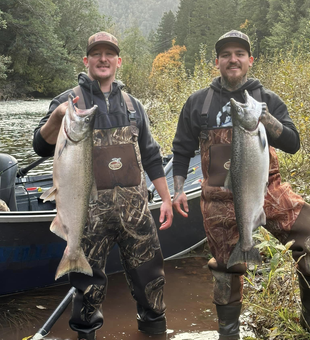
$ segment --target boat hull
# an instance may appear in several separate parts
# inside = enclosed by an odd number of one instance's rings
[[[65,283],[69,279],[65,276],[55,282],[55,275],[57,267],[62,257],[66,242],[50,231],[49,227],[56,214],[56,210],[41,210],[44,205],[40,200],[40,187],[46,186],[51,185],[51,180],[45,177],[40,181],[29,181],[26,195],[21,188],[16,188],[17,205],[20,210],[28,209],[33,211],[21,211],[0,212],[0,295],[4,295],[27,290]],[[192,171],[187,180],[187,193],[190,212],[187,219],[175,213],[172,226],[168,229],[158,232],[160,242],[164,258],[168,259],[194,247],[206,239],[200,208],[200,183],[201,173]],[[107,274],[115,273],[123,270],[119,256],[119,250],[117,244],[110,252],[107,262],[106,270]],[[158,229],[161,201],[159,195],[154,191],[154,197],[149,206]],[[167,179],[170,190],[172,193],[173,181],[172,174],[168,173]],[[199,160],[193,158],[192,165]],[[148,187],[152,184],[147,178]],[[55,208],[51,205],[47,209]]]

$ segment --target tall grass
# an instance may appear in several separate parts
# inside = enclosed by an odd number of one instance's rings
[[[289,249],[292,244],[282,245],[265,229],[261,226],[260,230],[253,236],[259,241],[258,247],[264,258],[262,267],[255,267],[248,270],[245,279],[245,290],[243,303],[248,325],[258,339],[289,340],[287,339],[305,340],[310,338],[309,333],[304,330],[299,324],[300,318],[301,305],[299,293],[299,287],[296,269],[296,264]]]

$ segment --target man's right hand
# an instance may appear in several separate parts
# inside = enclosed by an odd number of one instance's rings
[[[188,207],[187,197],[185,193],[182,190],[181,194],[180,192],[176,192],[174,195],[173,202],[173,207],[178,213],[184,217],[188,217],[189,208]],[[184,210],[182,210],[182,205],[183,207]]]
[[[45,124],[41,127],[40,131],[41,135],[46,142],[52,145],[55,145],[56,143],[60,127],[61,127],[62,119],[64,116],[68,107],[68,101],[65,102],[60,104],[51,114],[49,118]],[[79,99],[77,95],[73,100],[74,105]]]
[[[174,176],[174,189],[175,191],[173,201],[173,207],[178,213],[184,217],[188,217],[189,208],[188,207],[187,197],[183,190],[185,179],[184,177],[180,176]],[[183,206],[183,211],[181,206]]]

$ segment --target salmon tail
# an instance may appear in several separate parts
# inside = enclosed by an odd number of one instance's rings
[[[230,256],[229,260],[227,264],[227,268],[229,268],[236,264],[241,263],[248,263],[260,265],[262,262],[262,260],[258,249],[253,247],[248,251],[245,252],[241,250],[241,244],[242,243],[238,242]]]
[[[245,253],[245,262],[247,262],[249,264],[257,265],[261,265],[262,263],[262,259],[258,249],[253,247],[250,251],[246,252]]]
[[[65,250],[63,256],[59,264],[56,272],[55,279],[56,280],[63,276],[64,275],[71,272],[76,272],[85,274],[91,276],[93,276],[93,271],[88,262],[82,249],[78,252],[78,254],[77,258],[73,260],[68,257],[66,249]]]

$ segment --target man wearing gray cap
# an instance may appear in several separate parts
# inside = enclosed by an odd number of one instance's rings
[[[273,92],[263,87],[259,80],[248,78],[247,73],[253,62],[249,37],[242,32],[233,30],[222,35],[215,44],[216,56],[215,64],[221,74],[209,86],[194,93],[189,97],[182,109],[173,143],[174,160],[173,165],[174,186],[175,190],[173,204],[175,210],[186,218],[189,212],[186,194],[183,190],[190,158],[194,156],[196,150],[200,148],[204,179],[202,183],[201,208],[209,246],[213,257],[208,263],[214,278],[213,302],[215,303],[219,322],[219,339],[239,340],[239,318],[242,306],[243,276],[246,271],[246,263],[238,263],[227,268],[228,260],[239,239],[239,234],[236,221],[232,192],[223,186],[228,171],[231,152],[232,130],[232,122],[230,114],[230,98],[245,104],[245,89],[255,99],[262,103],[261,121],[266,129],[269,146],[270,165],[269,170],[268,189],[264,201],[264,209],[267,221],[265,227],[284,244],[292,240],[296,241],[291,246],[293,257],[297,262],[302,304],[301,324],[309,330],[310,318],[310,261],[308,241],[310,234],[310,206],[298,195],[294,193],[288,183],[281,183],[278,160],[275,148],[291,154],[296,153],[300,146],[299,135],[283,101]]]
[[[131,292],[137,303],[137,318],[139,331],[149,334],[165,334],[166,330],[165,304],[163,300],[163,290],[165,279],[162,256],[155,223],[148,207],[148,193],[144,174],[145,170],[162,199],[159,218],[162,230],[171,226],[173,216],[171,199],[164,173],[159,145],[151,135],[148,117],[141,103],[135,98],[122,91],[124,85],[115,79],[115,75],[122,62],[118,40],[109,32],[99,32],[89,37],[83,62],[89,72],[78,75],[78,86],[63,93],[52,100],[47,114],[40,122],[34,133],[33,148],[41,156],[50,156],[54,155],[55,145],[62,120],[68,106],[68,94],[76,96],[73,101],[81,109],[90,108],[97,105],[93,134],[93,163],[94,175],[98,193],[98,200],[89,207],[87,224],[84,231],[82,246],[92,268],[93,277],[75,272],[69,274],[70,283],[77,289],[73,299],[72,315],[69,323],[71,328],[78,333],[78,340],[95,340],[97,331],[103,324],[101,306],[107,292],[107,277],[105,270],[107,256],[114,245],[118,244],[127,279]]]

